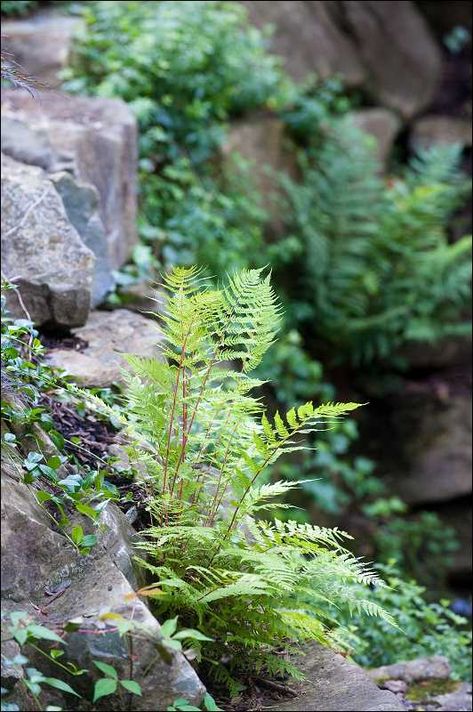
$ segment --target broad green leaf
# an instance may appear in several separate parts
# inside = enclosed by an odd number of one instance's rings
[[[68,693],[80,698],[81,696],[76,692],[73,689],[70,685],[63,681],[59,679],[55,678],[44,678],[44,683],[52,687]]]
[[[30,624],[27,629],[29,634],[30,635],[38,639],[50,640],[62,643],[64,642],[61,637],[54,632],[43,626],[36,624]]]
[[[84,535],[83,528],[79,525],[75,525],[77,526],[74,526],[71,532],[71,537],[74,543],[78,545],[83,541]]]
[[[103,678],[95,682],[93,700],[94,703],[99,699],[105,696],[109,695],[114,694],[117,688],[117,680],[110,678]]]
[[[175,632],[177,627],[177,622],[178,618],[177,615],[174,619],[169,619],[162,623],[161,628],[161,632],[163,636],[167,638],[172,636]]]
[[[94,665],[100,670],[107,676],[118,680],[118,676],[117,672],[114,667],[108,664],[104,663],[100,661],[93,660]]]
[[[182,629],[177,633],[173,636],[173,640],[193,639],[203,641],[212,641],[213,639],[206,636],[197,630],[191,629]]]
[[[126,689],[133,694],[141,696],[142,695],[142,691],[140,685],[136,682],[132,680],[120,680],[120,684]]]

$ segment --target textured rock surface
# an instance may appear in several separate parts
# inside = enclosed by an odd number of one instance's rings
[[[40,168],[21,164],[2,154],[2,217],[1,221],[2,271],[10,279],[16,278],[25,305],[33,320],[39,325],[51,322],[61,326],[79,326],[85,322],[90,306],[92,282],[95,259],[93,254],[83,243],[67,216],[62,201],[45,172]],[[25,315],[14,293],[10,293],[8,304],[12,313],[24,319]]]
[[[380,108],[369,108],[349,113],[348,119],[360,129],[374,138],[377,145],[377,156],[381,166],[385,167],[386,162],[389,157],[394,141],[401,127],[401,121],[395,113],[386,109]]]
[[[141,356],[154,356],[158,354],[157,346],[162,338],[158,325],[153,321],[133,312],[122,309],[111,311],[92,311],[86,326],[73,331],[74,335],[88,344],[81,352],[70,349],[52,349],[47,356],[47,360],[50,364],[66,370],[81,385],[104,387],[123,380],[121,369],[127,365],[120,354],[135,353]]]
[[[109,257],[107,253],[107,239],[103,223],[98,212],[99,198],[97,189],[90,184],[80,183],[69,173],[63,171],[56,174],[51,174],[51,179],[63,202],[68,217],[84,243],[95,254],[95,264],[93,277],[92,306],[101,303],[106,295],[112,288],[114,284]]]
[[[391,665],[383,666],[368,671],[369,676],[375,681],[386,680],[401,680],[408,683],[424,680],[437,679],[449,679],[451,672],[450,665],[447,658],[440,656],[432,656],[434,657],[420,658],[405,662],[396,663]]]
[[[116,269],[124,263],[137,239],[136,228],[136,122],[130,110],[123,101],[98,98],[75,97],[57,92],[42,92],[37,100],[25,92],[6,90],[2,92],[2,151],[19,161],[43,167],[49,174],[67,170],[81,184],[91,184],[98,192],[98,212],[105,230],[105,246],[98,242],[97,230],[91,244],[97,246],[99,262],[107,256],[109,269]],[[76,193],[76,209],[81,199]]]
[[[365,671],[356,665],[348,662],[340,655],[318,646],[312,646],[299,664],[307,679],[293,687],[297,693],[297,697],[291,700],[281,700],[277,705],[267,706],[280,712],[306,710],[331,712],[349,710],[353,712],[360,711],[366,712],[404,710],[403,705],[394,694],[386,690],[380,690],[370,678]]]
[[[66,655],[86,669],[93,669],[92,658],[113,664],[121,678],[130,678],[130,664],[133,679],[139,683],[143,694],[133,699],[133,710],[164,710],[178,697],[184,697],[195,704],[200,704],[204,689],[192,668],[181,655],[163,647],[159,624],[142,601],[132,595],[137,583],[131,560],[133,531],[123,514],[111,503],[104,512],[98,530],[98,543],[88,556],[80,556],[60,531],[53,530],[50,519],[37,504],[30,489],[18,481],[20,470],[8,460],[2,449],[2,611],[5,615],[14,610],[23,610],[50,626],[61,625],[73,618],[81,620],[80,631],[67,634]],[[95,673],[74,680],[74,687],[86,698],[80,701],[64,699],[54,690],[48,698],[48,704],[58,704],[65,709],[92,709],[89,699]],[[142,626],[139,643],[130,650],[128,639],[119,636],[114,625],[100,617],[108,613],[117,613]],[[107,699],[92,708],[102,710],[123,709],[123,700]],[[36,659],[32,650],[29,659],[45,672],[58,677],[58,668],[48,669],[44,657]],[[5,668],[4,675],[15,700],[15,682],[21,675]],[[55,599],[48,599],[45,590],[59,585],[64,588],[63,594]],[[2,647],[2,652],[6,658],[16,652]],[[82,519],[81,524],[86,532],[90,526]],[[46,613],[42,615],[37,609],[47,606]]]
[[[297,80],[313,72],[323,78],[336,74],[341,75],[346,84],[365,88],[379,104],[396,110],[405,118],[412,117],[428,104],[434,94],[439,78],[441,63],[440,51],[432,37],[426,23],[412,2],[365,0],[332,1],[302,0],[280,2],[244,0],[251,20],[259,26],[271,23],[276,28],[271,47],[286,60],[287,69]]]
[[[412,129],[410,139],[410,143],[413,149],[417,150],[431,147],[433,145],[458,144],[464,147],[471,147],[472,143],[471,121],[465,119],[447,116],[426,116],[416,121]]]
[[[67,65],[71,52],[74,34],[80,30],[83,25],[82,19],[76,17],[53,15],[48,12],[36,14],[32,19],[14,20],[2,20],[2,50],[12,54],[14,59],[31,77],[47,84],[51,87],[56,87],[60,84],[59,74]]]

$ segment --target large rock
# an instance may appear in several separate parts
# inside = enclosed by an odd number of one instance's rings
[[[323,78],[339,74],[347,85],[362,87],[380,104],[397,111],[405,118],[410,118],[428,105],[435,92],[441,68],[441,55],[425,21],[412,2],[365,0],[332,1],[300,0],[282,2],[243,0],[252,21],[259,26],[273,24],[275,29],[271,48],[286,60],[286,67],[295,79],[301,79],[312,72]]]
[[[162,334],[156,322],[133,312],[123,309],[119,309],[112,311],[92,311],[85,327],[74,330],[73,334],[87,344],[82,351],[60,348],[51,349],[46,359],[49,364],[66,370],[79,383],[86,386],[106,387],[123,381],[122,369],[127,365],[122,356],[125,353],[134,353],[143,356],[158,356],[158,346],[162,339]]]
[[[91,246],[97,256],[101,275],[118,268],[127,260],[137,239],[136,224],[136,205],[137,135],[136,122],[131,111],[124,102],[111,99],[76,97],[56,92],[44,92],[36,99],[21,91],[5,90],[2,94],[2,151],[20,162],[40,166],[50,174],[61,174],[56,183],[74,223],[78,225],[85,242]],[[106,285],[98,279],[94,294],[104,292]],[[70,173],[76,184],[65,182],[63,171]],[[85,193],[86,184],[95,189],[94,195]],[[101,219],[102,227],[98,225],[97,217]]]
[[[2,449],[2,612],[6,616],[14,610],[22,610],[42,624],[59,630],[71,619],[79,620],[79,629],[66,635],[66,655],[61,660],[69,659],[88,671],[86,676],[73,679],[72,685],[84,698],[78,701],[53,689],[46,699],[49,704],[59,704],[63,709],[98,710],[124,709],[123,702],[117,695],[93,705],[90,701],[90,692],[98,675],[92,660],[107,662],[115,667],[120,678],[133,679],[141,686],[142,697],[133,696],[133,709],[157,711],[165,709],[179,696],[198,706],[205,690],[193,669],[182,655],[165,647],[159,625],[146,606],[134,593],[138,582],[132,564],[134,533],[123,514],[111,503],[104,512],[97,531],[99,541],[88,556],[81,556],[36,502],[33,491],[19,481],[19,472],[4,455]],[[29,660],[46,674],[57,678],[62,672],[33,650],[28,650]],[[120,636],[113,620],[107,622],[107,614],[121,615],[135,624],[132,638]],[[21,669],[9,670],[6,664],[4,678],[12,689],[10,701],[22,694],[15,683],[21,676]],[[1,647],[6,658],[15,652]],[[29,709],[27,700],[23,700],[22,709]],[[87,532],[89,526],[83,519],[81,524]],[[133,644],[133,634],[139,636]],[[53,598],[51,592],[61,593]]]
[[[442,145],[457,144],[463,147],[471,147],[472,143],[472,137],[471,120],[456,117],[435,115],[422,117],[415,122],[411,132],[410,139],[411,147],[415,150],[425,149],[437,145]]]
[[[306,2],[302,0],[281,0],[277,2],[270,0],[243,0],[242,4],[246,6],[251,21],[258,26],[263,27],[270,24],[274,30],[270,46],[273,51],[284,58],[286,68],[294,79],[303,80],[308,74],[315,73],[323,79],[335,74],[342,76],[347,84],[353,86],[361,86],[366,78],[366,72],[360,60],[356,45],[333,20],[328,2]]]
[[[375,668],[368,671],[369,676],[375,681],[392,680],[401,680],[407,683],[435,679],[449,679],[451,672],[451,668],[448,659],[442,656],[431,656],[433,657],[420,658],[409,661],[396,663]]]
[[[59,73],[67,66],[71,53],[74,35],[83,27],[83,22],[79,17],[63,16],[43,12],[37,14],[30,19],[10,20],[2,20],[2,51],[10,53],[16,62],[35,80],[39,80],[43,83],[53,88],[58,86],[60,82]]]
[[[306,680],[290,687],[294,688],[297,695],[293,700],[280,700],[277,706],[279,712],[295,712],[309,710],[313,711],[340,712],[346,710],[357,712],[392,711],[405,709],[399,699],[392,693],[386,690],[380,690],[363,669],[352,663],[347,662],[342,656],[330,650],[314,645],[308,650],[306,655],[298,665],[306,675]],[[273,703],[267,709],[276,709]]]
[[[92,283],[95,259],[93,254],[82,242],[79,235],[67,216],[62,202],[51,181],[41,168],[22,164],[2,154],[2,210],[1,223],[2,271],[7,278],[14,279],[19,288],[25,307],[35,323],[41,325],[52,323],[61,327],[79,326],[85,322],[90,308]],[[25,318],[25,313],[15,293],[10,292],[8,302],[9,309],[14,315]]]
[[[470,494],[472,490],[472,466],[471,433],[472,424],[470,395],[452,395],[444,400],[437,397],[413,393],[412,396],[400,400],[392,415],[398,420],[397,435],[399,448],[397,461],[391,467],[393,485],[407,503],[414,504],[424,504],[444,501]]]
[[[251,117],[235,123],[231,126],[225,143],[222,150],[225,169],[231,171],[235,153],[241,156],[251,165],[251,174],[257,188],[262,197],[262,204],[269,216],[270,231],[274,234],[279,234],[283,228],[284,206],[281,197],[280,175],[285,173],[294,178],[297,172],[296,165],[295,151],[290,141],[285,135],[283,122],[276,117],[259,115]]]
[[[389,110],[381,108],[369,108],[351,112],[348,114],[347,119],[358,128],[373,138],[376,142],[377,158],[381,166],[385,168],[388,160],[396,137],[401,128],[401,121],[395,113]]]

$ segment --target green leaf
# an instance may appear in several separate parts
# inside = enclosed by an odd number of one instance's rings
[[[116,679],[118,679],[118,674],[114,667],[108,664],[98,661],[93,660],[94,665],[100,670],[107,676]]]
[[[191,629],[182,629],[177,633],[173,636],[173,640],[193,639],[201,641],[212,641],[213,639],[206,636],[197,630]]]
[[[136,682],[132,680],[121,680],[120,683],[123,687],[133,694],[141,696],[142,695],[142,691],[140,685]]]
[[[73,695],[79,698],[82,697],[76,692],[75,692],[71,686],[65,682],[59,679],[55,678],[44,678],[44,683],[52,687],[68,693]]]
[[[208,712],[222,712],[221,708],[219,708],[214,699],[209,693],[206,693],[204,697],[203,702],[204,709]]]
[[[87,516],[94,521],[96,520],[99,514],[95,509],[90,506],[80,502],[77,502],[75,505],[77,511]]]
[[[52,631],[45,627],[37,624],[30,624],[27,629],[29,635],[35,638],[40,639],[49,640],[64,643],[63,639],[53,631]]]
[[[103,678],[95,682],[93,700],[94,704],[98,699],[108,695],[114,694],[117,688],[117,680],[109,678]]]
[[[61,459],[58,455],[54,455],[47,460],[47,466],[55,470],[60,467],[61,463]]]
[[[59,649],[51,649],[49,654],[52,659],[56,659],[64,655],[64,651]]]
[[[74,526],[71,532],[71,537],[74,543],[78,545],[81,543],[84,537],[84,533],[82,527],[79,525],[75,525],[77,526]]]
[[[86,548],[90,548],[96,545],[97,543],[97,536],[93,534],[89,534],[85,536],[84,536],[80,543],[81,547]]]
[[[161,626],[161,632],[164,637],[169,638],[175,633],[177,626],[178,617],[176,616],[175,618],[164,621]]]

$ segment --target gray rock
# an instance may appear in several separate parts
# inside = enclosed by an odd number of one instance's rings
[[[90,184],[84,184],[77,181],[70,173],[62,172],[50,175],[54,185],[61,197],[69,219],[78,232],[84,243],[95,255],[95,266],[93,278],[92,307],[100,304],[108,292],[113,288],[114,282],[112,275],[112,268],[107,250],[107,240],[104,227],[98,212],[99,197],[97,189]]]
[[[272,42],[272,49],[284,58],[287,68],[293,77],[299,80],[312,72],[323,78],[339,74],[347,85],[362,87],[371,94],[377,103],[397,111],[405,118],[410,118],[428,105],[436,89],[441,69],[441,55],[425,21],[412,2],[365,0],[332,1],[302,0],[280,2],[243,0],[252,22],[259,26],[274,24],[275,31]]]
[[[281,232],[284,213],[284,207],[279,179],[280,175],[284,173],[294,178],[297,172],[294,147],[284,133],[284,124],[279,118],[268,116],[254,116],[235,123],[231,126],[225,143],[222,149],[224,171],[232,171],[234,155],[239,154],[250,164],[252,177],[262,197],[263,207],[268,213],[271,232],[277,234]]]
[[[54,689],[46,701],[71,710],[103,710],[124,709],[123,698],[109,698],[93,706],[88,700],[94,680],[99,678],[91,659],[112,663],[121,678],[133,679],[141,685],[142,697],[133,697],[133,710],[164,710],[178,697],[184,697],[195,705],[200,705],[205,689],[193,669],[182,655],[165,647],[159,625],[146,606],[134,593],[138,580],[131,564],[133,531],[125,517],[113,504],[109,504],[98,526],[98,543],[88,556],[80,556],[60,530],[55,530],[51,520],[35,501],[32,490],[17,480],[18,474],[4,454],[2,450],[2,611],[6,616],[14,610],[23,610],[47,626],[61,626],[70,619],[80,620],[80,630],[66,634],[66,657],[89,671],[84,677],[74,678],[73,686],[85,699],[72,701]],[[56,678],[61,671],[30,649],[28,655],[32,665]],[[133,636],[120,637],[110,613],[134,622]],[[63,588],[62,594],[56,598],[47,598],[46,589]],[[16,683],[6,665],[4,672],[11,687]],[[2,653],[6,659],[15,651],[2,647]],[[81,518],[81,524],[87,533],[91,524]]]
[[[406,502],[413,504],[441,502],[470,494],[472,490],[471,413],[471,400],[469,394],[447,395],[440,399],[436,393],[413,394],[400,400],[395,412],[399,422],[399,440],[402,449],[399,453],[398,466],[391,476],[392,484],[399,491]]]
[[[144,356],[159,356],[158,346],[162,339],[162,334],[157,323],[140,315],[124,309],[118,309],[113,311],[92,311],[86,325],[73,331],[74,335],[87,342],[88,346],[81,352],[70,349],[54,349],[49,352],[46,359],[49,364],[66,370],[79,383],[86,386],[105,387],[123,380],[122,369],[126,367],[126,363],[120,354],[134,353]]]
[[[386,690],[380,690],[365,672],[358,666],[345,660],[342,656],[328,649],[315,645],[309,648],[305,657],[297,663],[306,675],[306,680],[293,686],[298,696],[291,700],[280,700],[276,710],[283,712],[313,711],[340,712],[345,710],[365,712],[404,710],[403,705],[395,695]],[[274,704],[267,709],[276,709]]]
[[[13,55],[14,60],[34,79],[39,80],[53,87],[59,86],[60,81],[59,74],[67,65],[71,54],[73,37],[84,25],[82,19],[75,17],[58,15],[47,12],[41,12],[30,19],[2,20],[2,50]]]
[[[413,149],[416,150],[429,148],[434,145],[441,145],[458,144],[463,147],[471,147],[472,141],[471,120],[454,117],[434,115],[436,116],[426,116],[419,119],[413,125],[410,137],[410,144]]]
[[[77,232],[67,217],[63,204],[43,169],[21,164],[2,154],[2,215],[1,219],[2,271],[8,279],[15,279],[27,310],[36,324],[40,325],[50,322],[62,327],[79,326],[85,322],[90,307],[92,280],[95,259],[93,254],[82,242]],[[24,318],[25,314],[14,292],[9,292],[8,305],[13,314]]]
[[[40,165],[50,173],[66,171],[72,174],[77,182],[93,186],[98,192],[98,212],[105,231],[105,246],[100,242],[97,225],[88,239],[101,262],[106,254],[111,270],[120,267],[128,258],[137,239],[136,224],[136,200],[137,134],[136,121],[131,111],[123,101],[99,98],[76,97],[58,92],[42,92],[36,100],[24,92],[5,90],[2,94],[2,150],[13,158],[32,165]],[[68,200],[76,201],[76,211],[81,200],[77,194]],[[81,220],[86,222],[91,218],[87,213]]]
[[[471,683],[459,683],[457,689],[453,691],[442,695],[438,695],[433,698],[435,705],[435,709],[441,712],[471,712],[472,708],[472,687]]]
[[[389,110],[381,108],[369,108],[352,112],[348,115],[347,119],[365,133],[373,137],[376,142],[377,148],[377,157],[380,164],[384,169],[389,158],[396,137],[401,128],[401,121],[395,113]]]
[[[401,680],[409,684],[425,680],[440,679],[446,680],[450,677],[451,671],[450,665],[447,658],[440,656],[432,656],[434,657],[420,658],[405,662],[396,663],[391,665],[383,666],[367,671],[370,677],[375,681],[394,680]]]
[[[251,21],[258,26],[273,25],[274,31],[270,46],[273,51],[284,58],[284,65],[294,79],[303,80],[308,74],[315,73],[323,79],[335,74],[343,76],[344,81],[351,86],[361,86],[366,78],[366,72],[359,58],[356,46],[350,37],[334,22],[328,2],[307,2],[299,0],[284,0],[276,2],[269,0],[243,0],[242,4],[246,6]]]
[[[431,34],[426,22],[412,2],[365,0],[360,1],[346,0],[336,4],[340,7],[339,21],[344,23],[345,28],[357,46],[360,60],[366,70],[367,79],[365,87],[379,103],[400,113],[403,118],[409,119],[430,103],[440,79],[441,61],[440,51]]]

